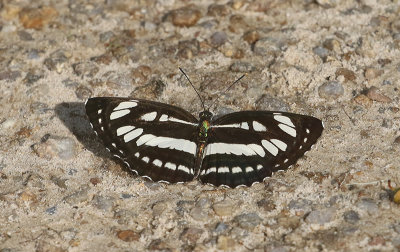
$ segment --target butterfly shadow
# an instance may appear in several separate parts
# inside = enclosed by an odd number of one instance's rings
[[[57,116],[76,138],[86,149],[92,152],[96,155],[103,158],[110,158],[110,154],[106,151],[104,147],[98,139],[92,129],[86,116],[84,103],[74,102],[63,102],[55,106],[55,112]]]

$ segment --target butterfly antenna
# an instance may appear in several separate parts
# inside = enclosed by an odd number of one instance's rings
[[[244,74],[236,80],[227,88],[222,92],[220,92],[216,99],[214,101],[211,105],[210,107],[209,105],[209,109],[211,109],[211,108],[218,100],[222,95],[223,94],[225,93],[232,87],[237,83],[248,74],[246,73]]]
[[[181,67],[179,67],[180,72],[181,71],[188,81],[198,96],[202,104],[203,109],[206,110],[203,99],[202,98],[195,87],[194,86],[187,75]]]

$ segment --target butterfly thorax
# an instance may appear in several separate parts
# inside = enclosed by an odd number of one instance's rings
[[[203,143],[203,144],[207,142],[208,135],[208,131],[210,127],[210,122],[213,115],[212,114],[212,113],[206,110],[206,111],[201,112],[199,115],[200,119],[199,128],[199,132],[198,137],[199,143]]]

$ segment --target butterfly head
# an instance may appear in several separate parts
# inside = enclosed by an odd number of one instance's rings
[[[205,110],[199,113],[199,117],[200,121],[205,121],[203,120],[210,121],[213,116],[213,115],[209,110]]]

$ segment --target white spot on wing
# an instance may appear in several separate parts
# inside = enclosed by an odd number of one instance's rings
[[[239,167],[234,167],[232,168],[232,172],[233,174],[237,173],[241,173],[242,171],[243,170]]]
[[[243,122],[242,124],[241,122],[241,128],[244,129],[249,130],[249,126],[247,122]]]
[[[257,166],[257,170],[260,170],[264,167],[260,164],[258,165]]]
[[[173,117],[169,117],[168,121],[180,123],[185,124],[196,126],[198,125],[195,123],[189,122],[179,119]]]
[[[274,156],[276,156],[278,153],[278,148],[270,142],[267,140],[262,140],[261,142],[263,146],[268,152]]]
[[[136,152],[135,155],[135,157],[139,158],[140,155],[139,152]]]
[[[180,170],[189,174],[191,174],[189,168],[185,167],[187,166],[179,165],[178,168],[178,170]]]
[[[164,114],[162,114],[159,120],[160,121],[168,121],[168,115]]]
[[[117,129],[117,136],[120,136],[127,133],[128,132],[134,129],[136,127],[132,126],[124,126]]]
[[[157,112],[149,112],[151,113],[147,113],[141,116],[140,119],[144,121],[152,121],[156,118],[157,114]]]
[[[239,123],[235,123],[237,124],[232,124],[218,125],[214,125],[210,127],[212,128],[239,128],[241,127]]]
[[[206,174],[212,173],[216,173],[217,169],[216,171],[216,167],[213,167],[209,168],[206,172]]]
[[[142,158],[143,161],[147,163],[149,162],[149,157],[146,157],[146,156]]]
[[[251,167],[249,166],[245,168],[245,171],[248,173],[252,172],[255,170]]]
[[[261,146],[256,144],[249,144],[248,147],[249,147],[254,151],[260,156],[263,157],[265,156],[265,152]]]
[[[175,171],[176,169],[176,165],[172,163],[168,162],[165,164],[165,167],[171,170]]]
[[[103,109],[99,109],[98,112],[98,114],[101,114],[102,110]]]
[[[295,128],[295,126],[289,117],[281,115],[274,115],[274,119],[279,122],[285,124],[294,128]]]
[[[296,130],[290,127],[285,124],[279,124],[278,126],[286,133],[292,136],[292,137],[296,137]]]
[[[218,173],[229,173],[229,168],[227,167],[222,167],[218,168]]]
[[[136,145],[139,146],[143,145],[145,143],[153,138],[157,137],[151,134],[146,134],[142,136],[136,141]]]
[[[195,143],[185,139],[179,139],[160,136],[158,137],[151,134],[147,134],[142,136],[137,140],[137,146],[144,144],[148,146],[158,147],[160,148],[175,149],[181,151],[183,151],[191,154],[194,155],[196,154],[196,147],[197,147]]]
[[[307,127],[306,129],[306,133],[309,134],[310,132],[310,131]]]
[[[136,102],[138,101],[131,100],[133,101],[128,101],[122,102],[116,107],[115,107],[113,111],[122,110],[131,108],[136,107],[138,103]]]
[[[285,151],[286,151],[287,147],[287,144],[277,139],[271,139],[270,141],[280,149],[280,150]]]
[[[130,113],[130,110],[128,109],[124,109],[126,110],[120,110],[112,112],[110,116],[110,120],[112,120],[117,119],[126,115]]]
[[[217,143],[212,143],[207,145],[205,153],[206,153],[205,156],[209,155],[218,154],[228,154],[241,155],[250,156],[257,155],[264,156],[265,152],[263,151],[261,146],[254,144],[248,144],[250,145],[242,144],[237,144]]]
[[[136,138],[142,134],[143,133],[143,129],[142,128],[138,128],[136,129],[132,131],[131,131],[125,135],[124,134],[124,139],[125,143],[126,143]]]
[[[260,123],[256,121],[253,121],[253,129],[256,131],[260,132],[264,132],[266,131],[266,127]]]
[[[153,164],[156,166],[161,167],[162,165],[162,161],[158,159],[154,159],[156,160],[153,160]]]

